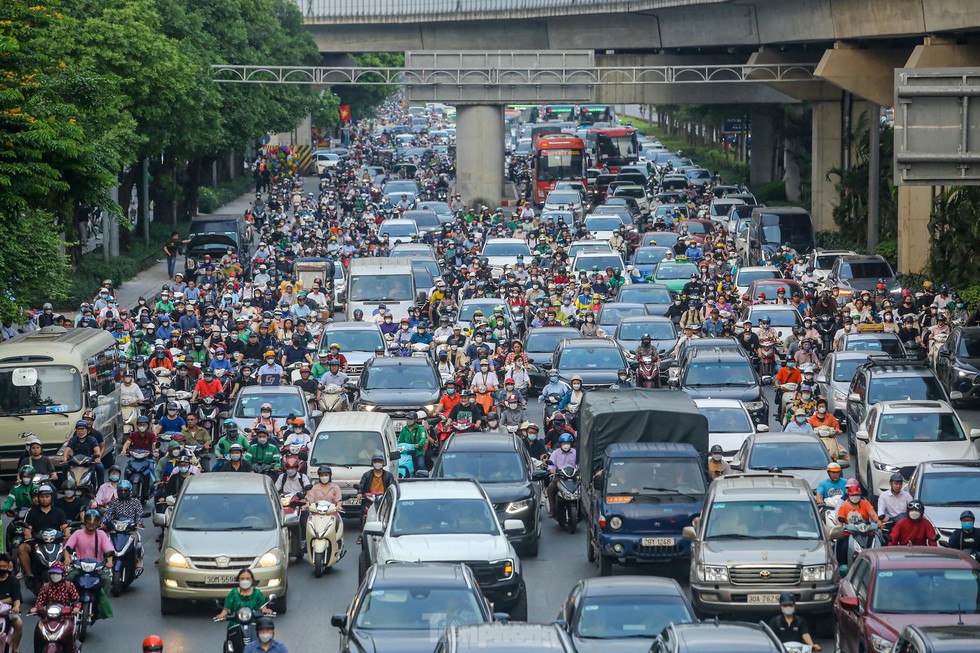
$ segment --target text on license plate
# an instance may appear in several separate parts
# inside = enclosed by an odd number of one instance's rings
[[[673,546],[675,542],[673,538],[668,537],[666,538],[641,538],[641,546]]]
[[[234,584],[236,581],[236,577],[231,575],[220,575],[216,576],[205,576],[205,584],[212,585]]]
[[[361,504],[361,500],[355,496],[342,501],[342,505],[353,506],[357,506]]]
[[[749,594],[747,597],[747,603],[752,604],[756,604],[777,605],[779,601],[779,594]]]

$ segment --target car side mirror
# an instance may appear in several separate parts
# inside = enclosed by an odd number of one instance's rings
[[[963,399],[964,397],[963,393],[960,391],[953,391],[951,392],[950,393],[950,400],[953,401],[959,401]]]
[[[339,629],[342,633],[346,633],[347,628],[348,618],[346,614],[336,614],[331,617],[331,625]]]
[[[400,452],[398,451],[393,451],[389,453],[389,460],[392,461],[399,461],[401,456]]]
[[[697,540],[697,534],[696,529],[692,526],[686,526],[682,531],[682,536],[685,540],[692,541],[692,542]]]
[[[520,534],[525,532],[525,525],[521,520],[513,519],[506,519],[503,523],[503,529],[506,534]]]
[[[430,478],[430,471],[421,469],[414,472],[413,478],[425,479]]]
[[[372,521],[366,523],[362,529],[362,533],[366,535],[379,536],[383,535],[384,529],[382,522],[378,521]]]
[[[554,625],[558,627],[559,629],[567,631],[568,629],[568,624],[566,620],[562,619],[559,619],[554,621]]]
[[[971,440],[975,440],[980,439],[980,428],[972,428],[970,431],[970,438]]]
[[[166,527],[169,520],[169,514],[165,512],[154,514],[152,520],[154,525],[160,527]]]
[[[603,483],[603,477],[601,474],[593,477],[592,480],[592,487],[597,491],[602,491]]]
[[[773,380],[773,376],[769,375],[766,375],[761,377],[761,381],[763,385],[768,385],[772,384]]]
[[[870,435],[868,431],[864,429],[856,431],[856,439],[866,442],[870,440]]]
[[[744,466],[742,462],[740,461],[733,460],[729,465],[733,471],[742,471]]]
[[[859,600],[857,596],[847,596],[838,598],[842,610],[855,613],[859,611]]]
[[[859,394],[855,393],[850,393],[847,397],[847,401],[850,402],[860,402],[861,398]]]
[[[312,418],[317,420],[323,417],[323,412],[319,410],[315,410],[311,411],[311,413]]]
[[[531,474],[531,480],[537,482],[542,482],[547,481],[550,475],[546,469],[534,469]]]
[[[300,523],[300,515],[297,513],[293,513],[284,515],[283,522],[283,526],[288,527],[298,527]]]
[[[849,460],[837,460],[838,463],[842,469],[846,469],[850,467],[851,465]]]

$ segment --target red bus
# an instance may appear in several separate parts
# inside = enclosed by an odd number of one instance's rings
[[[549,192],[554,188],[558,181],[576,181],[585,182],[585,143],[581,138],[566,134],[549,134],[535,139],[532,168],[533,173],[534,203],[543,204]]]
[[[586,137],[591,167],[601,168],[606,167],[613,174],[618,173],[620,167],[638,162],[638,131],[632,127],[610,127],[608,128],[591,128],[587,130]]]

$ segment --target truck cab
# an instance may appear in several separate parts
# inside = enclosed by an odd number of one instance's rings
[[[683,529],[693,524],[701,512],[708,485],[700,455],[692,445],[685,443],[647,443],[613,443],[606,448],[603,467],[593,478],[591,487],[586,496],[586,506],[590,527],[588,546],[589,558],[598,560],[601,576],[610,575],[612,563],[631,564],[668,561],[690,556],[690,545],[683,537]]]

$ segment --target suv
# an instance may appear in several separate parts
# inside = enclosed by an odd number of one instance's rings
[[[378,347],[387,349],[387,344],[377,323],[364,321],[356,322],[333,322],[327,325],[324,329],[319,342],[319,353],[329,352],[329,346],[335,343],[340,345],[340,349],[347,361],[348,367],[346,371],[353,383],[357,383],[365,365],[375,354]]]
[[[734,474],[714,480],[709,489],[702,517],[697,524],[684,528],[684,537],[691,541],[690,585],[694,604],[700,614],[744,613],[769,615],[777,610],[780,592],[792,592],[797,599],[797,612],[826,614],[831,611],[839,579],[835,554],[822,525],[810,486],[802,479],[789,474],[767,473]]]
[[[946,341],[939,349],[935,367],[938,376],[948,392],[960,392],[963,396],[962,403],[968,400],[975,401],[980,397],[980,350],[980,327],[953,327]]]
[[[492,502],[499,521],[503,524],[508,519],[518,519],[524,523],[524,532],[509,537],[515,548],[532,557],[537,555],[541,531],[540,509],[543,482],[549,478],[546,469],[535,469],[526,448],[514,433],[469,433],[462,437],[450,437],[444,444],[431,474],[431,478],[472,478],[480,483]]]
[[[359,580],[363,580],[371,564],[383,565],[400,562],[465,562],[472,570],[485,596],[497,607],[509,612],[512,620],[527,620],[527,595],[520,561],[507,536],[523,532],[524,523],[516,519],[506,519],[501,527],[489,498],[479,483],[470,479],[410,479],[389,486],[382,498],[370,507],[363,529],[362,548],[358,563]]]
[[[908,482],[920,461],[951,460],[975,461],[980,459],[974,440],[980,437],[980,430],[974,428],[967,434],[958,416],[946,402],[940,401],[883,401],[871,406],[863,428],[856,432],[857,447],[856,474],[870,495],[889,492],[889,477],[898,471]]]
[[[333,615],[331,622],[341,633],[340,652],[347,653],[374,650],[420,650],[433,648],[435,636],[450,624],[480,624],[493,622],[491,606],[482,594],[472,571],[465,564],[435,563],[405,563],[394,565],[372,566],[345,613]]]
[[[785,649],[771,629],[764,623],[721,622],[713,620],[696,623],[675,623],[667,626],[650,648],[650,653],[713,653],[733,650],[757,653],[783,653]]]
[[[866,362],[856,369],[847,392],[845,413],[846,419],[846,429],[852,453],[856,452],[856,432],[865,428],[865,421],[872,406],[881,401],[911,400],[940,401],[950,400],[928,362],[911,357],[886,358],[878,356],[869,356]]]
[[[376,357],[369,360],[361,373],[355,406],[356,410],[371,412],[376,410],[388,413],[393,420],[405,420],[410,413],[415,414],[420,408],[433,417],[440,411],[441,380],[432,358],[412,357]]]
[[[762,384],[767,381],[767,377],[760,378],[747,355],[740,353],[721,352],[711,349],[696,349],[683,362],[677,379],[669,379],[670,384],[675,384],[686,392],[694,399],[710,398],[723,399],[735,399],[744,402],[756,424],[769,424],[769,405],[764,393]]]
[[[618,382],[618,370],[629,368],[624,352],[616,342],[610,338],[584,337],[583,338],[562,340],[556,348],[552,360],[551,369],[558,371],[561,379],[568,384],[574,375],[581,375],[585,389],[605,388]]]
[[[874,291],[880,279],[885,285],[887,291],[894,295],[899,294],[901,290],[890,264],[880,255],[873,256],[869,255],[845,255],[839,257],[834,263],[825,280],[825,288],[829,289],[833,286],[839,286],[841,297],[845,302],[853,297],[858,296],[865,290]]]
[[[931,461],[919,463],[908,482],[907,489],[913,498],[922,502],[928,514],[928,518],[940,535],[940,544],[945,546],[950,536],[961,527],[960,514],[966,509],[972,510],[975,514],[980,512],[980,496],[977,491],[980,487],[980,460],[947,460],[945,461]]]
[[[154,523],[163,527],[159,576],[162,615],[175,614],[181,600],[224,600],[230,589],[238,588],[237,573],[241,568],[251,568],[257,585],[267,597],[274,592],[278,597],[274,607],[280,612],[287,612],[286,600],[289,546],[287,528],[299,525],[299,514],[284,515],[271,479],[261,474],[212,473],[191,476],[184,484],[174,507],[154,516]]]

